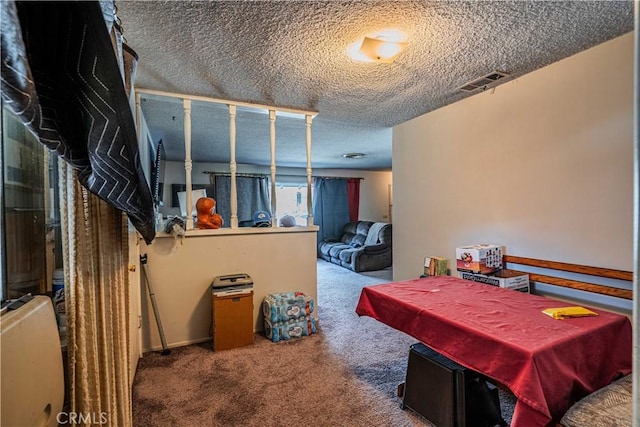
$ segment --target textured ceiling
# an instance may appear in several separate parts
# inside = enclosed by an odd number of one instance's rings
[[[319,113],[313,121],[313,167],[391,169],[391,127],[471,95],[456,88],[496,69],[510,74],[512,79],[633,30],[633,1],[384,1],[376,2],[298,1],[226,2],[188,1],[118,1],[117,6],[127,42],[140,56],[135,87],[314,111]],[[196,102],[192,105],[193,161],[229,162],[227,109]],[[181,102],[149,96],[141,104],[154,140],[164,139],[169,159],[184,159],[183,111]],[[236,162],[269,165],[269,116],[242,110],[238,112]],[[393,64],[362,63],[351,60],[346,53],[349,46],[364,36],[374,36],[385,29],[402,30],[410,44]],[[278,166],[306,166],[305,121],[278,116],[276,157]],[[365,159],[352,160],[341,157],[345,152],[366,152]]]

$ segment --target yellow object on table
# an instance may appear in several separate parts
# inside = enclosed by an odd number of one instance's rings
[[[565,307],[549,308],[542,311],[545,314],[556,319],[561,319],[577,317],[596,316],[599,314],[583,307],[577,306],[572,306],[570,307]]]

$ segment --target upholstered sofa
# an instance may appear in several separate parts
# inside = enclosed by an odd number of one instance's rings
[[[615,426],[620,427],[627,426],[632,427],[632,421],[633,404],[632,393],[632,374],[628,374],[607,386],[587,396],[572,406],[569,410],[563,417],[560,423],[561,427],[606,427]]]
[[[388,223],[367,221],[354,221],[346,224],[343,228],[341,236],[323,239],[318,245],[318,255],[323,259],[357,272],[379,270],[392,266],[392,225]]]

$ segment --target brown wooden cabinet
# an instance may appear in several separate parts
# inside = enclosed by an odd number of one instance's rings
[[[247,345],[253,344],[253,291],[246,293],[237,293],[229,295],[219,294],[212,292],[213,318],[213,350],[216,351],[230,349]]]

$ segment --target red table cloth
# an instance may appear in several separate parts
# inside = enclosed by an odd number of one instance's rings
[[[366,287],[362,290],[356,311],[359,316],[368,316],[414,337],[441,354],[508,387],[517,398],[511,426],[546,426],[558,421],[573,403],[590,393],[631,372],[632,362],[632,336],[631,323],[627,317],[592,308],[599,316],[556,320],[542,313],[546,308],[567,306],[571,304],[543,297],[477,283],[449,276],[433,277]]]

